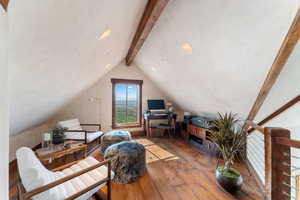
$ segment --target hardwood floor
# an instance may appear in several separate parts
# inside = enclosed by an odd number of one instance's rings
[[[235,164],[235,167],[242,172],[244,179],[244,184],[242,189],[237,195],[233,196],[223,191],[217,184],[214,173],[217,162],[216,158],[212,157],[193,146],[180,139],[158,138],[153,138],[152,141],[164,149],[174,154],[177,158],[168,160],[162,160],[150,163],[147,166],[148,172],[136,182],[129,184],[113,184],[112,189],[112,194],[113,200],[260,200],[264,198],[254,180],[254,177],[250,176],[248,171],[243,164],[239,163]],[[92,155],[101,161],[102,157],[100,153],[96,152]]]
[[[168,138],[153,138],[152,141],[159,146],[173,154],[174,154],[175,158],[152,162],[147,165],[148,172],[136,182],[129,184],[112,184],[112,199],[115,200],[259,200],[264,199],[252,176],[249,176],[249,173],[243,163],[236,163],[234,167],[242,172],[244,179],[244,184],[241,191],[237,194],[233,196],[223,191],[217,184],[214,173],[217,162],[215,158],[180,139]],[[10,199],[16,199],[16,190],[15,185],[16,181],[16,177],[15,173],[11,173],[10,182],[11,180]],[[102,160],[102,155],[97,151],[92,154],[97,160]]]

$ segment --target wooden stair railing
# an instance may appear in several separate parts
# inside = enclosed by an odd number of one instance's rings
[[[282,200],[287,199],[291,195],[291,191],[289,186],[291,185],[291,154],[290,147],[281,144],[276,142],[276,138],[281,138],[290,139],[290,134],[289,130],[284,129],[280,128],[265,128],[265,183],[267,194],[268,200]]]
[[[250,129],[256,130],[263,134],[264,134],[264,128],[262,127],[260,126],[262,125],[256,124],[254,122],[247,120],[246,119],[246,124],[251,127],[253,127]],[[249,134],[249,131],[248,132]]]
[[[265,161],[265,183],[264,187],[265,195],[267,200],[276,200],[295,199],[298,197],[292,196],[295,194],[291,194],[291,188],[296,186],[292,186],[291,182],[292,174],[292,170],[291,157],[292,159],[291,151],[291,147],[300,149],[300,141],[290,139],[290,131],[286,129],[280,128],[262,127],[250,121],[246,121],[247,125],[259,131],[264,135]]]
[[[300,175],[296,175],[295,179],[296,177],[296,188],[300,188]],[[300,200],[300,189],[297,189],[296,192],[296,200]]]

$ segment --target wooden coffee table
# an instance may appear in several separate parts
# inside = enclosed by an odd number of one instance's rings
[[[54,144],[47,148],[41,148],[36,150],[35,152],[37,156],[40,160],[45,166],[47,168],[52,170],[61,166],[68,164],[72,165],[73,164],[86,157],[87,155],[87,145],[77,142],[70,142],[69,145],[64,144],[60,144],[54,145]]]

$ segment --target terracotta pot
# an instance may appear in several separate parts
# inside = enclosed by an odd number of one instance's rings
[[[234,193],[238,191],[241,187],[243,182],[243,179],[241,175],[240,176],[235,178],[233,177],[224,176],[221,171],[220,167],[216,169],[216,177],[217,181],[221,187],[225,190],[230,193]]]

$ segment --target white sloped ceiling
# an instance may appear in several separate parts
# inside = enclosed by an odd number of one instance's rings
[[[300,66],[299,68],[300,62],[300,43],[298,42],[287,62],[284,68],[266,99],[262,107],[259,111],[255,119],[255,121],[259,122],[272,113],[300,94]],[[299,118],[300,112],[300,101],[295,106],[290,108],[289,111],[285,111],[289,114],[285,114],[279,119],[281,119],[285,116],[288,120],[277,120],[277,122],[281,122],[282,127],[289,127],[296,126],[300,127],[300,122]],[[276,125],[280,127],[280,124]]]
[[[8,15],[9,21],[9,73],[10,95],[10,134],[17,134],[26,129],[41,123],[52,115],[81,91],[90,86],[124,58],[126,54],[142,13],[147,2],[139,0],[68,0],[11,0],[9,7]],[[106,29],[111,29],[111,35],[103,40],[99,40],[100,36]]]
[[[137,56],[136,61],[137,65],[172,98],[184,109],[197,113],[211,113],[229,111],[238,113],[243,117],[247,116],[271,65],[289,28],[299,6],[299,0],[284,1],[280,0],[254,0],[250,1],[244,0],[172,0],[167,6],[146,42]],[[184,52],[181,46],[187,42],[192,48]]]

